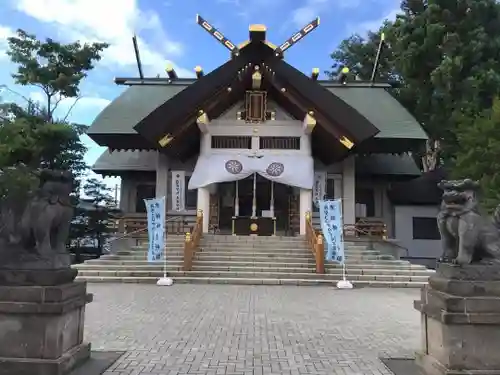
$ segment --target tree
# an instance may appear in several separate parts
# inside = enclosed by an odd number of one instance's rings
[[[332,79],[336,79],[339,75],[342,68],[347,67],[350,69],[351,77],[366,81],[371,79],[376,57],[382,34],[384,34],[386,41],[383,46],[379,60],[379,65],[375,77],[376,81],[381,82],[391,81],[396,82],[400,80],[400,76],[397,71],[394,62],[393,52],[390,41],[392,22],[387,21],[375,32],[369,31],[367,37],[355,34],[342,41],[334,52],[329,56],[333,59],[332,70],[324,72]]]
[[[112,221],[119,210],[116,209],[116,203],[111,194],[112,190],[101,181],[94,178],[87,180],[83,186],[83,191],[86,198],[80,200],[77,210],[77,215],[74,222],[73,239],[79,243],[83,240],[87,239],[91,239],[93,243],[92,248],[96,248],[100,256],[102,252],[103,246],[110,233],[114,231]]]
[[[482,193],[481,196],[481,201],[484,207],[490,211],[496,207],[500,201],[500,119],[500,99],[497,98],[494,103],[491,109],[487,110],[473,121],[472,126],[461,126],[457,133],[458,147],[463,150],[457,157],[454,172],[454,178],[470,178],[480,181]]]
[[[103,43],[82,44],[78,41],[70,44],[61,44],[49,38],[43,42],[37,39],[35,35],[29,34],[23,30],[19,29],[16,37],[8,38],[9,49],[7,53],[13,63],[18,64],[17,72],[12,75],[16,83],[24,86],[29,85],[39,87],[45,95],[45,115],[48,122],[52,121],[54,112],[61,101],[66,98],[75,98],[79,96],[81,82],[94,67],[94,63],[100,60],[102,51],[110,45]]]
[[[396,57],[395,65],[403,78],[407,93],[411,93],[411,100],[404,100],[408,108],[423,125],[431,138],[441,141],[442,155],[445,161],[452,162],[460,151],[457,141],[457,129],[462,124],[471,123],[476,116],[492,106],[492,98],[497,96],[500,85],[500,62],[497,57],[500,53],[500,5],[494,0],[459,0],[455,1],[435,0],[404,0],[401,5],[402,14],[398,16],[392,27],[393,47]]]
[[[9,217],[14,203],[26,202],[38,182],[34,172],[42,168],[70,170],[75,177],[81,177],[87,168],[83,158],[86,149],[80,139],[86,128],[81,125],[68,123],[67,115],[61,119],[55,117],[54,112],[62,100],[69,98],[78,99],[80,83],[94,67],[94,62],[100,60],[100,54],[108,45],[103,43],[86,44],[82,45],[78,42],[67,44],[62,44],[49,39],[42,41],[22,30],[18,30],[17,35],[8,39],[8,49],[7,54],[17,66],[16,72],[12,75],[16,83],[25,86],[39,87],[45,96],[43,104],[37,103],[19,94],[14,90],[2,84],[2,88],[23,97],[24,103],[20,105],[16,103],[2,103],[0,109],[0,204],[1,220],[18,220]]]
[[[90,178],[84,183],[83,189],[84,195],[88,197],[87,201],[91,203],[96,206],[102,206],[110,208],[116,205],[116,203],[112,195],[112,189],[103,182],[95,178]]]
[[[492,105],[491,99],[497,96],[500,88],[500,38],[500,4],[493,0],[406,0],[401,2],[401,12],[394,23],[385,22],[377,33],[369,33],[367,38],[353,37],[342,42],[332,56],[339,64],[347,65],[363,79],[367,79],[375,58],[380,32],[384,31],[387,42],[381,58],[378,79],[392,79],[398,81],[400,88],[390,91],[415,117],[423,126],[430,137],[426,150],[421,150],[424,169],[434,166],[436,160],[453,168],[453,163],[462,151],[459,146],[457,136],[459,127],[471,126],[475,118]],[[339,65],[333,64],[334,69]]]
[[[12,75],[16,83],[22,85],[39,87],[45,96],[45,101],[41,104],[25,98],[24,107],[14,103],[4,103],[0,126],[0,141],[2,145],[0,152],[0,168],[14,166],[20,162],[35,169],[40,168],[69,169],[77,176],[81,176],[86,169],[83,157],[86,150],[80,139],[86,128],[81,125],[67,123],[66,118],[56,119],[53,113],[63,99],[74,98],[75,102],[78,98],[80,83],[94,67],[94,62],[100,60],[100,54],[108,45],[104,43],[82,44],[78,43],[62,44],[49,39],[43,42],[22,30],[17,30],[17,36],[8,38],[8,49],[7,54],[17,66],[17,71]],[[12,92],[16,93],[13,89],[6,88]]]

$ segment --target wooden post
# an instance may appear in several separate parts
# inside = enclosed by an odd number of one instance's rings
[[[192,244],[191,233],[187,232],[185,235],[184,252],[184,266],[183,264],[184,271],[190,271],[192,266]]]
[[[325,260],[324,249],[323,237],[320,233],[317,237],[315,247],[316,269],[316,273],[323,274],[325,273],[324,258]]]

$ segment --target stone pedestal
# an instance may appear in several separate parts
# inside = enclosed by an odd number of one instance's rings
[[[421,301],[415,301],[414,307],[421,312],[422,322],[422,350],[417,355],[416,362],[426,375],[487,375],[500,375],[500,266],[471,265],[465,266],[457,266],[449,264],[439,264],[436,273],[429,279],[429,285],[422,289]]]
[[[27,270],[16,272],[12,270],[0,270],[0,375],[66,375],[75,367],[90,357],[90,344],[83,343],[85,304],[92,301],[92,295],[86,293],[86,283],[72,281],[76,274],[74,270]],[[28,285],[35,283],[43,284],[39,286]],[[59,281],[67,281],[61,285]]]

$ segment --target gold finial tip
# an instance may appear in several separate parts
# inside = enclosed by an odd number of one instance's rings
[[[317,23],[319,26],[320,22],[320,18],[318,15],[317,19]]]
[[[342,68],[341,72],[345,74],[345,73],[349,73],[349,71],[350,71],[348,67],[343,67],[345,68]]]
[[[201,72],[202,71],[202,67],[201,66],[197,66],[194,68],[195,72]]]
[[[312,71],[313,74],[319,74],[319,68],[313,68]]]
[[[167,64],[165,69],[167,70],[165,71],[172,71],[173,69],[173,65],[169,63],[170,64]]]
[[[253,24],[249,26],[249,31],[252,32],[264,32],[268,29],[267,28],[265,25],[261,24]]]

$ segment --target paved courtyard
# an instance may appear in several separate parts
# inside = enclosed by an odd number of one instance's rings
[[[189,374],[210,375],[331,374],[353,375],[391,374],[379,360],[378,356],[410,357],[419,345],[419,315],[412,307],[414,299],[418,299],[419,291],[412,289],[361,289],[342,291],[327,287],[196,285],[175,285],[171,287],[161,287],[154,285],[95,284],[88,287],[94,295],[94,302],[88,305],[86,320],[86,337],[93,345],[94,350],[127,351],[105,374],[110,375],[166,375]]]

